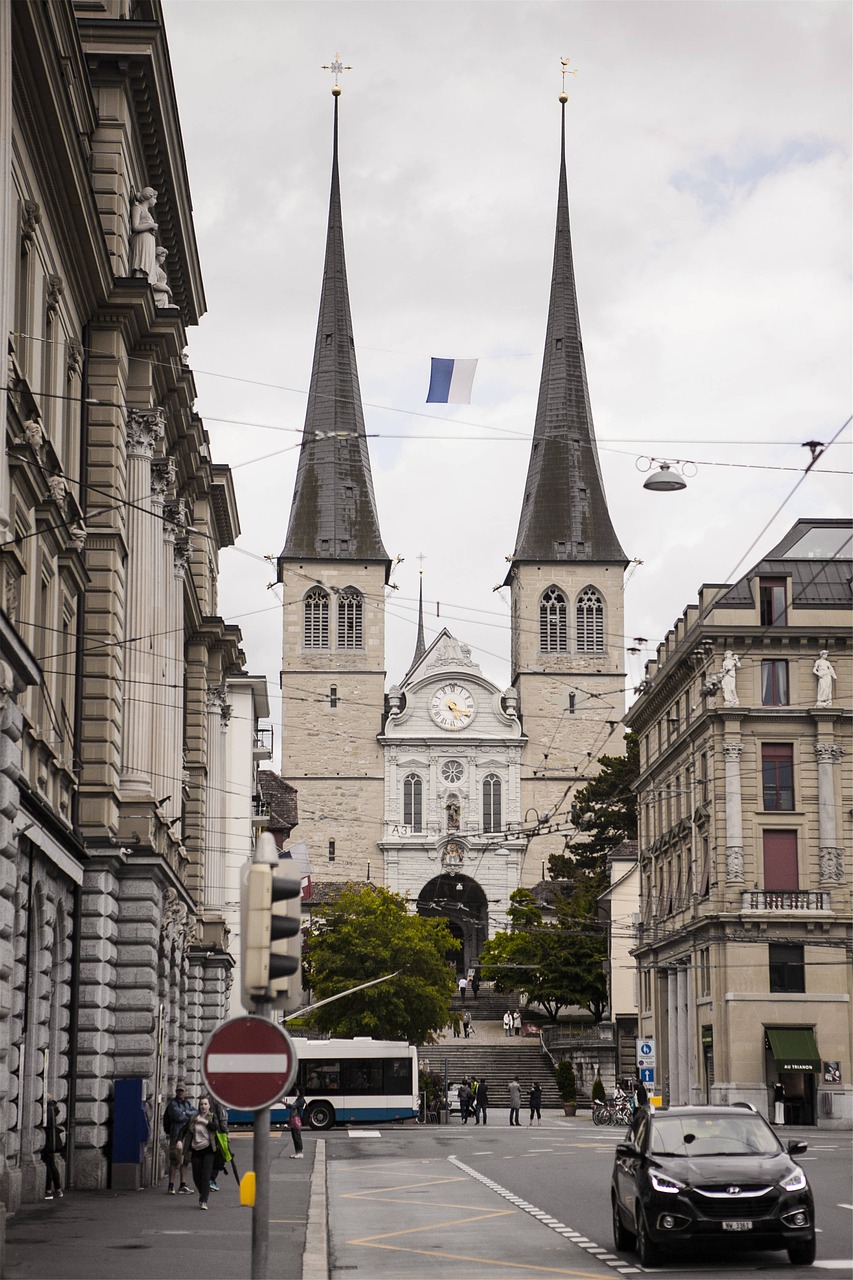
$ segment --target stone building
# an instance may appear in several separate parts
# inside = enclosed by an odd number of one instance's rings
[[[160,0],[105,0],[100,4],[6,0],[0,7],[0,303],[6,362],[0,397],[6,444],[0,459],[0,1190],[3,1212],[43,1194],[42,1129],[46,1094],[57,1097],[69,1138],[67,1176],[77,1187],[106,1187],[109,1175],[116,1082],[136,1079],[145,1120],[158,1136],[160,1101],[181,1074],[197,1087],[202,1039],[225,1010],[231,970],[222,900],[229,678],[243,667],[239,632],[217,616],[218,555],[239,533],[231,473],[213,462],[184,353],[187,327],[197,323],[205,304]],[[112,1185],[140,1176],[125,1160]],[[139,1142],[148,1176],[154,1143]]]
[[[570,234],[563,109],[554,260],[541,382],[525,495],[507,584],[512,595],[512,688],[503,692],[485,677],[460,640],[445,632],[426,655],[421,646],[411,670],[386,691],[385,604],[390,562],[382,540],[359,388],[343,241],[338,148],[339,96],[336,90],[331,195],[321,299],[305,424],[288,527],[277,571],[283,589],[282,774],[299,792],[298,838],[305,842],[318,880],[374,880],[405,894],[415,911],[444,913],[464,941],[463,964],[474,964],[484,941],[503,925],[510,891],[536,882],[549,855],[563,850],[568,829],[568,797],[603,751],[620,751],[624,702],[623,577],[626,560],[609,517],[597,455],[580,331]]]
[[[785,1087],[787,1122],[850,1127],[853,1123],[851,917],[853,787],[851,783],[851,521],[804,518],[734,585],[705,585],[662,644],[626,721],[640,739],[641,771],[638,784],[641,884],[640,933],[635,953],[640,975],[640,1033],[657,1039],[657,1087],[672,1103],[749,1101],[767,1115],[774,1085]]]

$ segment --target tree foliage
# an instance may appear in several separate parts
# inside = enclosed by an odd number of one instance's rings
[[[573,879],[577,868],[590,872],[599,880],[603,877],[607,854],[626,840],[637,839],[637,805],[634,784],[639,775],[639,742],[635,733],[628,733],[625,738],[625,756],[603,756],[599,759],[600,773],[575,794],[571,804],[571,819],[577,833],[562,854],[551,855],[549,862],[551,876],[555,879]]]
[[[589,1008],[597,1022],[602,1017],[606,1001],[606,982],[602,965],[606,950],[603,933],[595,927],[590,929],[584,920],[579,925],[574,913],[574,896],[557,896],[554,920],[545,921],[540,905],[529,890],[520,889],[511,894],[510,931],[499,933],[486,944],[481,955],[481,973],[484,979],[494,981],[497,992],[523,991],[529,1002],[543,1007],[551,1021],[556,1021],[561,1010],[574,1005]]]
[[[354,993],[321,1008],[310,1015],[313,1028],[341,1037],[364,1036],[386,1039],[400,1039],[419,1044],[434,1043],[435,1033],[449,1023],[451,999],[455,989],[455,972],[446,957],[461,945],[454,939],[444,918],[410,915],[404,900],[386,889],[347,887],[334,904],[314,909],[314,923],[303,956],[304,974],[315,1002],[399,970],[397,978]]]

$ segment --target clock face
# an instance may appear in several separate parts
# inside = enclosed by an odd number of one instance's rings
[[[430,703],[430,714],[439,727],[452,731],[463,729],[472,721],[475,713],[475,701],[469,690],[460,684],[451,682],[441,686],[434,694]]]

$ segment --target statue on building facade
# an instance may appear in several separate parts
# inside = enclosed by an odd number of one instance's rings
[[[834,668],[828,659],[828,650],[823,650],[814,664],[813,673],[817,679],[816,702],[816,707],[831,707],[833,693],[832,682],[838,678]]]
[[[131,276],[146,278],[153,286],[157,281],[156,235],[159,226],[151,213],[157,201],[157,193],[152,187],[144,187],[137,195],[131,207]]]
[[[739,700],[736,687],[736,673],[741,665],[739,657],[730,650],[725,650],[720,681],[720,686],[723,696],[725,706],[735,707],[739,705]]]
[[[156,248],[156,278],[153,286],[155,305],[159,308],[171,308],[175,306],[172,293],[164,266],[165,260],[168,256],[168,251],[161,246]]]

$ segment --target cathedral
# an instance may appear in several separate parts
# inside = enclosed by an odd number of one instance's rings
[[[579,320],[570,231],[563,93],[555,249],[539,396],[515,548],[505,582],[511,593],[511,686],[502,690],[484,675],[465,640],[444,629],[428,648],[424,643],[422,599],[414,655],[407,672],[385,672],[385,608],[391,561],[383,544],[362,408],[345,262],[338,146],[339,94],[335,87],[331,190],[322,289],[305,423],[287,532],[276,575],[283,590],[282,777],[298,791],[297,839],[306,842],[315,880],[374,882],[403,895],[414,912],[444,916],[463,946],[458,963],[466,969],[475,964],[485,941],[505,927],[511,892],[546,878],[549,855],[562,852],[571,833],[568,816],[573,790],[589,778],[601,753],[619,754],[624,703],[623,579],[627,561],[610,519],[596,447]]]

